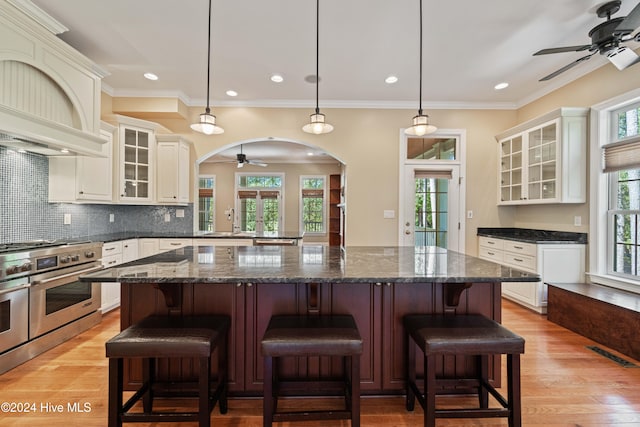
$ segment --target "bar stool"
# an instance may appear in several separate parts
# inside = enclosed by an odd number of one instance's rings
[[[352,427],[360,427],[360,357],[363,347],[362,340],[353,317],[349,315],[278,315],[271,318],[261,343],[264,360],[264,389],[263,426],[271,427],[273,422],[293,421],[350,419]],[[298,379],[290,381],[281,381],[278,375],[278,358],[286,356],[342,356],[344,366],[344,377],[340,379],[316,380],[318,381]],[[343,391],[345,401],[344,410],[291,411],[278,411],[278,395],[325,395],[332,386],[339,386]]]
[[[509,427],[521,427],[520,354],[524,353],[524,339],[515,334],[496,322],[481,315],[471,314],[435,315],[408,315],[404,317],[407,377],[406,392],[406,406],[408,411],[413,411],[416,397],[424,411],[424,427],[434,427],[436,418],[474,418],[507,417]],[[458,378],[450,379],[436,378],[436,358],[443,355],[471,356],[475,359],[477,375],[473,378]],[[462,388],[476,390],[479,398],[479,408],[442,409],[436,409],[436,392]],[[507,401],[488,381],[489,355],[501,355],[506,353],[507,365]],[[416,383],[416,352],[411,340],[424,352],[424,396],[420,391]],[[502,406],[498,408],[489,408],[489,392]]]
[[[106,343],[106,355],[109,359],[109,388],[108,421],[109,427],[120,427],[125,422],[169,422],[198,421],[200,427],[210,427],[210,413],[218,402],[221,414],[227,412],[227,346],[230,321],[229,316],[150,316],[124,330]],[[153,402],[155,390],[160,384],[155,377],[155,365],[158,358],[190,358],[197,359],[198,378],[196,391],[181,392],[177,390],[163,392],[161,397],[198,397],[198,410],[194,412],[158,412],[153,410]],[[123,406],[123,358],[136,358],[143,360],[143,381],[141,386]],[[211,369],[211,355],[217,349],[218,359],[217,384],[212,388]],[[128,412],[141,398],[143,403],[143,412]]]

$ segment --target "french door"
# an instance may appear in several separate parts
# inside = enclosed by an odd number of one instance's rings
[[[236,213],[238,212],[238,222],[241,231],[261,233],[276,233],[282,230],[282,223],[280,191],[275,190],[240,190],[238,193]]]

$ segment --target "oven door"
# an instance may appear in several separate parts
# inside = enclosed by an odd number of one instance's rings
[[[12,348],[24,343],[28,340],[28,285],[27,277],[6,282],[0,284],[0,354]]]
[[[100,288],[100,283],[80,282],[77,277],[103,268],[100,262],[89,263],[32,276],[30,292],[29,329],[29,338],[32,339],[78,319],[99,309],[101,303]]]

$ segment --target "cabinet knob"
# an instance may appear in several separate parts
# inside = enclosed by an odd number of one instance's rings
[[[79,195],[80,193],[81,195],[85,193],[83,191],[79,191]]]

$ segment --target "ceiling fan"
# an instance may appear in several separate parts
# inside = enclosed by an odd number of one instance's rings
[[[243,152],[243,146],[241,143],[240,148],[240,153],[236,154],[237,162],[237,168],[241,168],[246,164],[257,166],[266,167],[267,165],[266,163],[260,160],[249,160]]]
[[[631,40],[640,41],[640,32],[634,35],[630,35],[636,28],[640,27],[640,3],[625,17],[610,18],[620,9],[621,0],[613,0],[603,4],[595,11],[599,18],[606,18],[606,21],[591,29],[588,34],[591,39],[591,44],[543,49],[533,54],[533,56],[566,52],[574,52],[589,51],[590,53],[540,79],[539,81],[549,80],[566,71],[578,64],[589,59],[596,53],[602,54],[620,70],[624,69],[640,61],[640,57],[630,48],[622,45],[626,42]]]

